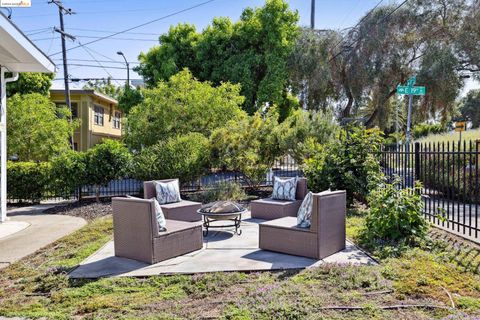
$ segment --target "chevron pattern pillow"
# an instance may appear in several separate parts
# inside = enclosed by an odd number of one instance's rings
[[[165,204],[177,202],[180,202],[181,200],[179,188],[179,183],[178,179],[167,182],[157,181],[155,183],[156,193],[156,197],[160,205],[161,204]]]
[[[272,199],[281,200],[292,200],[290,201],[296,200],[297,177],[290,178],[286,178],[274,177],[274,181]]]
[[[297,216],[297,226],[303,228],[309,228],[311,225],[311,220],[313,205],[313,196],[312,192],[309,192],[305,197],[298,211]]]

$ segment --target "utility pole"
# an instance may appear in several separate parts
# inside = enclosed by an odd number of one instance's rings
[[[66,14],[70,15],[74,13],[71,9],[65,8],[60,0],[52,0],[47,3],[57,5],[59,12],[60,25],[60,29],[56,28],[53,29],[61,35],[62,50],[63,64],[64,74],[65,96],[66,104],[70,112],[70,122],[74,121],[73,120],[72,115],[72,111],[70,95],[69,84],[68,68],[65,38],[67,37],[73,41],[75,40],[75,37],[65,32],[64,27],[64,22],[63,15]],[[73,136],[71,136],[71,146],[74,151],[74,147]]]
[[[315,0],[311,0],[311,29],[313,30],[315,27]]]

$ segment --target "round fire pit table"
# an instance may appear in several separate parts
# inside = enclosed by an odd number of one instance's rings
[[[237,235],[241,235],[240,225],[242,213],[246,212],[247,209],[237,203],[230,201],[217,201],[204,205],[201,209],[197,210],[197,213],[202,215],[203,219],[203,227],[206,229],[202,232],[204,236],[207,236],[210,228],[218,228],[235,227],[235,232]],[[210,224],[217,221],[232,221],[232,224],[212,225]]]

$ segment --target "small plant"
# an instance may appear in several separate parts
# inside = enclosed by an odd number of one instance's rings
[[[409,188],[401,189],[400,179],[396,179],[393,183],[386,183],[379,186],[369,194],[368,200],[370,207],[369,213],[367,214],[365,228],[363,232],[363,238],[371,243],[384,244],[399,244],[393,246],[389,252],[390,254],[395,255],[398,248],[404,245],[413,245],[425,239],[427,234],[428,225],[422,214],[423,204],[420,193],[421,186],[418,182],[414,188]]]

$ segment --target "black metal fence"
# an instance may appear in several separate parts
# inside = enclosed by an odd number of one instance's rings
[[[479,192],[479,171],[480,161],[479,150],[480,142],[468,141],[456,142],[414,143],[410,147],[402,145],[387,145],[382,149],[381,162],[385,175],[392,180],[396,178],[400,180],[402,188],[411,187],[417,181],[422,182],[422,197],[424,201],[424,215],[430,222],[461,235],[478,238],[479,232],[480,197]]]
[[[181,181],[181,192],[192,192],[210,188],[221,183],[234,182],[239,184],[244,187],[248,187],[249,185],[241,172],[213,169],[208,172],[208,173],[193,181],[189,182]],[[130,177],[126,177],[121,179],[111,181],[108,185],[99,187],[99,197],[106,198],[116,196],[132,195],[143,196],[143,182]],[[287,177],[302,176],[302,173],[294,159],[288,155],[280,159],[276,160],[273,167],[265,172],[265,177],[259,184],[260,187],[268,187],[273,185],[273,176],[285,176]],[[44,194],[41,200],[46,201],[55,202],[67,200],[72,201],[83,199],[95,198],[97,194],[97,190],[95,186],[82,186],[80,189],[72,193],[60,192],[49,192]],[[16,203],[29,201],[24,199],[8,198],[9,203]]]

